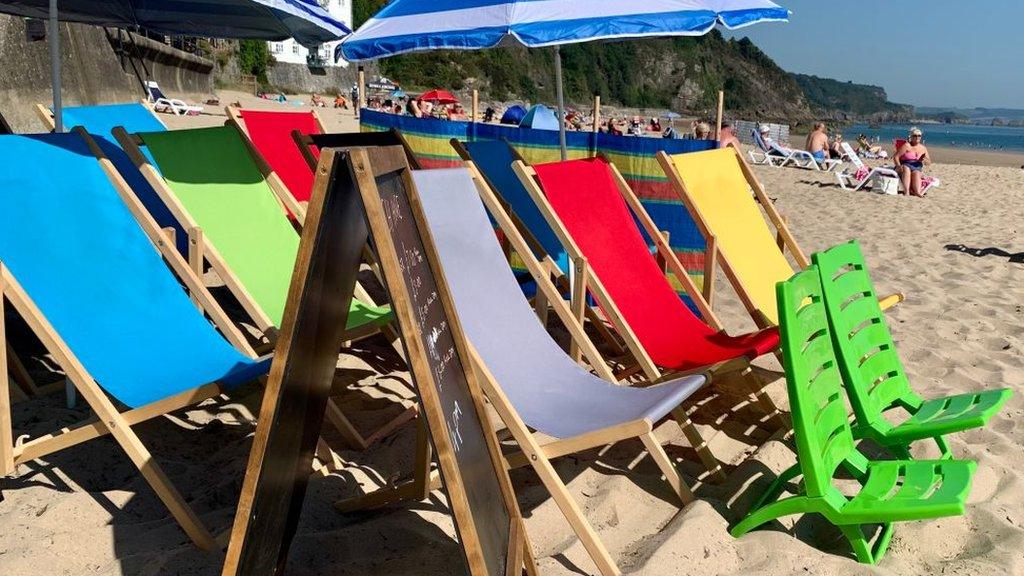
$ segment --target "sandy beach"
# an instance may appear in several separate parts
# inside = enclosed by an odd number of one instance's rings
[[[888,553],[876,568],[857,564],[840,532],[818,515],[790,517],[736,540],[726,530],[745,515],[754,499],[796,457],[786,444],[715,424],[711,408],[699,410],[696,422],[728,469],[726,483],[696,485],[697,502],[680,509],[639,440],[555,460],[557,469],[624,573],[652,576],[694,574],[822,574],[949,575],[1024,574],[1024,344],[1024,156],[936,148],[930,172],[943,182],[924,199],[840,190],[831,174],[788,168],[754,167],[758,176],[807,253],[855,238],[861,242],[879,293],[904,292],[907,300],[886,314],[913,387],[925,398],[997,387],[1011,387],[1016,394],[986,428],[948,436],[955,455],[979,462],[966,513],[961,517],[898,524]],[[219,575],[223,554],[201,552],[190,543],[117,445],[107,437],[20,467],[17,474],[0,480],[0,573],[7,576],[64,575]],[[434,576],[457,573],[461,553],[443,493],[435,492],[430,499],[371,513],[341,514],[334,502],[370,490],[410,472],[416,430],[410,425],[364,452],[340,451],[346,467],[325,477],[313,476],[287,573],[299,576],[412,574]],[[231,395],[137,426],[138,434],[205,523],[217,531],[230,530],[262,394],[261,387],[252,384]],[[368,340],[341,355],[336,381],[336,397],[360,427],[368,428],[402,411],[414,398],[408,372],[383,340]],[[534,473],[527,467],[510,474],[542,574],[556,576],[594,574],[593,565]],[[60,394],[18,403],[13,408],[15,435],[48,432],[89,416],[84,404],[68,410]],[[717,286],[715,309],[732,334],[755,328],[725,278]],[[657,431],[692,486],[702,467],[678,428],[663,423]],[[225,118],[217,107],[207,106],[208,115],[160,118],[173,128],[222,124]],[[352,110],[324,109],[328,130],[357,130]],[[773,358],[757,364],[779,376],[768,390],[779,405],[788,406],[780,365]],[[59,379],[47,358],[31,357],[28,366],[41,381]],[[240,100],[245,107],[278,108],[282,105],[224,91],[221,106]],[[915,457],[937,456],[935,445],[916,443]]]

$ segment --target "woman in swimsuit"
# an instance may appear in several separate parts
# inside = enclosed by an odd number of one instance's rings
[[[932,163],[927,149],[922,143],[923,133],[916,127],[911,129],[906,142],[895,153],[896,169],[900,174],[904,189],[911,196],[923,197],[922,188],[923,167]]]

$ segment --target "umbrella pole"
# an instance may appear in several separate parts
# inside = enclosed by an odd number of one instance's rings
[[[55,128],[55,132],[59,133],[63,132],[61,91],[61,82],[62,78],[61,71],[60,44],[58,21],[58,0],[49,0],[49,44],[51,60],[51,80],[53,99],[53,109]]]
[[[559,136],[560,151],[562,161],[567,160],[567,152],[563,88],[562,65],[560,53],[560,47],[556,45],[554,48],[555,58],[556,95],[558,110]]]

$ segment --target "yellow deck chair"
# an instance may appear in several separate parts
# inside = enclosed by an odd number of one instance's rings
[[[784,220],[772,203],[738,149],[731,145],[725,148],[695,153],[671,155],[661,151],[658,156],[659,161],[707,242],[709,263],[704,280],[704,292],[709,301],[713,293],[715,263],[720,256],[724,271],[757,325],[763,328],[778,323],[775,285],[809,266],[809,259],[796,243]],[[884,310],[903,300],[901,293],[879,299]],[[798,269],[794,269],[783,250],[791,252]]]

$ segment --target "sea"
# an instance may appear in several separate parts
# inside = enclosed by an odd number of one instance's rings
[[[952,124],[922,124],[917,126],[924,132],[924,144],[935,146],[1024,153],[1024,127],[1014,127],[984,126]],[[885,124],[873,127],[863,124],[855,124],[841,129],[845,139],[855,145],[857,137],[861,134],[865,134],[873,141],[877,141],[888,149],[896,138],[905,139],[912,125],[891,125]]]

